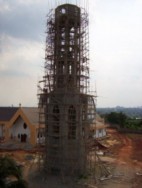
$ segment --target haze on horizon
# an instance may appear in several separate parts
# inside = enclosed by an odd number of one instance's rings
[[[88,8],[89,6],[89,27],[90,49],[90,71],[91,81],[90,79],[91,90],[97,90],[97,107],[112,107],[116,106],[133,107],[142,106],[142,73],[141,75],[142,66],[142,0],[137,0],[78,0],[77,3]],[[0,0],[0,92],[0,106],[18,106],[20,102],[24,106],[37,106],[38,102],[37,97],[37,84],[44,74],[44,60],[46,33],[46,20],[49,9],[58,4],[64,2],[76,3],[76,0],[62,0],[58,1],[40,0],[11,0]]]

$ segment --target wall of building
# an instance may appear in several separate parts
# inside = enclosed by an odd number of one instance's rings
[[[45,144],[45,128],[39,128],[37,129],[36,130],[36,144]]]
[[[18,118],[14,123],[12,127],[10,129],[10,135],[11,139],[13,139],[17,140],[21,142],[29,142],[30,136],[30,130],[26,123],[24,121],[21,117],[18,117]]]
[[[0,124],[0,137],[1,141],[5,141],[8,140],[8,122],[1,121]]]
[[[11,130],[12,130],[13,125],[14,127],[14,128],[17,132],[17,134],[19,130],[20,131],[19,134],[20,132],[24,135],[25,133],[27,136],[27,140],[31,145],[35,146],[36,144],[36,130],[38,125],[32,124],[28,118],[24,113],[22,109],[23,108],[19,108],[19,109],[16,113],[12,118],[10,121],[8,126],[9,126],[8,130]],[[26,130],[23,126],[23,125],[25,122],[27,126]],[[11,134],[10,134],[11,132],[9,131],[8,136],[10,138],[11,138]],[[19,129],[15,127],[18,127],[19,125]],[[17,119],[20,117],[20,120]],[[24,137],[23,135],[22,137]]]
[[[104,128],[100,129],[96,129],[96,134],[95,132],[94,138],[99,138],[107,136],[106,135],[106,129]]]

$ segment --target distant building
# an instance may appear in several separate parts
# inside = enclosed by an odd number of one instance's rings
[[[107,126],[106,126],[103,118],[101,118],[97,113],[96,115],[96,119],[91,126],[91,129],[93,133],[94,131],[93,137],[96,139],[102,139],[106,137],[107,135],[107,131],[106,130]]]
[[[28,107],[0,107],[0,142],[13,140],[15,141],[24,143],[28,143],[34,146],[39,142],[39,138],[40,136],[41,138],[40,140],[43,140],[44,142],[44,126],[43,128],[43,132],[41,128],[39,133],[38,116],[38,108]]]

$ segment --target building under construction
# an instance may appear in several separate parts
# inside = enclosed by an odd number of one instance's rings
[[[88,139],[91,137],[90,126],[95,116],[95,106],[93,96],[89,94],[89,44],[88,21],[88,14],[84,9],[72,4],[62,4],[55,9],[50,11],[47,17],[47,30],[46,45],[44,74],[42,82],[44,83],[39,94],[39,126],[42,127],[45,123],[45,143],[44,160],[43,162],[45,171],[55,174],[81,174],[86,172],[88,163]]]

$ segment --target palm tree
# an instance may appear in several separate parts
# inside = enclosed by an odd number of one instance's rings
[[[22,170],[16,163],[13,159],[8,156],[3,156],[5,157],[0,157],[0,188],[27,188],[28,186],[26,181],[24,180],[23,179],[22,174]]]

